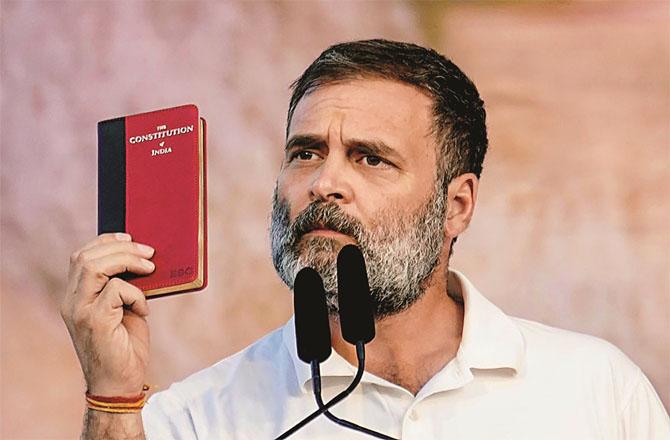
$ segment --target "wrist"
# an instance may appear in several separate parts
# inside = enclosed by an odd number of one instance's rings
[[[121,384],[123,385],[99,383],[96,384],[88,383],[86,394],[90,395],[112,397],[131,398],[139,395],[148,390],[148,385],[141,383],[135,385]]]
[[[141,413],[108,413],[87,409],[84,418],[84,427],[81,438],[85,440],[97,440],[101,438],[110,439],[122,439],[126,440],[133,439],[145,439]]]
[[[105,395],[97,394],[87,391],[85,395],[88,409],[108,413],[122,414],[127,413],[139,413],[144,406],[146,398],[145,392],[149,390],[149,386],[145,384],[140,393],[133,395]]]

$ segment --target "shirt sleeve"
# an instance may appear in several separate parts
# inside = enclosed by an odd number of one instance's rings
[[[622,412],[621,420],[622,426],[623,438],[627,440],[649,439],[650,440],[670,440],[670,418],[655,390],[645,375],[639,370],[637,383],[633,390],[629,399]]]
[[[193,421],[190,413],[188,409],[178,397],[173,390],[169,389],[168,390],[157,393],[150,397],[142,411],[142,416],[145,435],[147,440],[166,439],[196,439],[197,437]]]

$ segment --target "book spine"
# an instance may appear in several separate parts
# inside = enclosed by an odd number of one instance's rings
[[[98,123],[98,234],[110,232],[126,232],[126,169],[125,116],[115,119],[104,121]]]

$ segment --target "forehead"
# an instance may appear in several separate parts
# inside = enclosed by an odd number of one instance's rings
[[[381,79],[357,79],[344,82],[330,84],[320,87],[303,97],[296,107],[289,129],[289,136],[306,133],[326,135],[334,128],[339,129],[341,137],[350,137],[361,138],[372,135],[392,144],[396,144],[411,137],[415,141],[426,140],[430,137],[432,125],[432,99],[418,89],[410,85],[394,81]]]

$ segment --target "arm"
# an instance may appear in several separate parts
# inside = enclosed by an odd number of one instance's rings
[[[88,392],[94,395],[108,397],[127,397],[136,396],[142,392],[149,356],[149,333],[146,318],[149,312],[143,291],[113,275],[129,271],[140,274],[152,273],[154,264],[148,260],[153,254],[153,249],[132,242],[128,234],[102,234],[71,255],[67,289],[61,308],[61,313],[71,337],[85,377]],[[141,413],[120,414],[87,409],[81,438],[88,439],[144,438]]]
[[[119,439],[140,440],[145,439],[142,420],[141,413],[125,414],[113,414],[87,409],[84,418],[84,424],[81,437],[82,440],[107,439]]]

